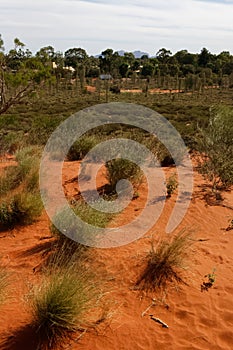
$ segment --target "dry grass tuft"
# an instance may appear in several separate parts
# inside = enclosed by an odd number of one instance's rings
[[[181,231],[181,232],[169,240],[164,240],[159,243],[156,248],[152,243],[152,248],[148,255],[147,260],[148,258],[147,264],[144,270],[141,275],[138,279],[136,283],[136,287],[140,289],[148,291],[152,290],[153,291],[159,289],[165,289],[168,282],[184,282],[180,274],[180,270],[185,269],[185,260],[187,256],[192,241],[190,240],[191,236],[190,232]]]

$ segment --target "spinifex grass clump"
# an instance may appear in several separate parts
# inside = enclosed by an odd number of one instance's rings
[[[208,126],[199,130],[198,147],[201,154],[200,171],[211,183],[213,193],[216,195],[216,199],[218,199],[219,191],[223,189],[228,189],[232,186],[233,182],[233,109],[229,107],[221,107],[223,106],[214,109],[209,120]]]
[[[18,161],[18,168],[20,172],[21,176],[21,180],[25,185],[26,189],[30,192],[34,192],[34,193],[39,191],[39,170],[41,154],[41,148],[37,146],[30,146],[22,149],[16,153],[16,161]]]
[[[33,194],[25,192],[24,194],[19,192],[14,195],[4,199],[0,204],[0,229],[8,229],[13,227],[16,225],[24,225],[31,224],[41,213],[43,207],[40,196],[39,194]]]
[[[142,179],[143,173],[139,166],[129,160],[121,158],[116,158],[118,159],[113,159],[109,161],[106,163],[107,173],[107,178],[110,185],[110,189],[112,192],[116,191],[116,186],[118,182],[122,179],[125,179],[129,180],[134,187],[140,183]]]
[[[113,213],[106,213],[95,209],[82,200],[80,200],[72,203],[74,204],[71,207],[65,208],[56,214],[53,220],[53,224],[51,226],[51,231],[56,237],[62,241],[66,239],[66,235],[76,241],[80,241],[81,236],[85,241],[85,237],[89,234],[88,226],[84,225],[86,223],[95,227],[99,227],[104,228],[114,218],[115,214]],[[75,219],[75,214],[80,220],[80,224],[77,224],[77,221]],[[93,231],[91,226],[90,231]]]
[[[17,163],[16,165],[12,165],[6,168],[0,178],[0,193],[3,197],[8,192],[18,187],[22,182],[29,191],[38,191],[39,181],[39,164],[41,149],[35,146],[27,147],[20,150],[16,153],[16,159]]]
[[[27,147],[22,149],[16,153],[16,157],[17,165],[7,167],[0,178],[0,192],[1,196],[0,203],[0,229],[8,229],[13,227],[18,224],[29,224],[35,220],[41,213],[43,207],[39,191],[39,170],[40,148],[35,146],[33,147]]]
[[[164,289],[168,282],[183,282],[182,277],[181,279],[180,271],[185,268],[185,262],[191,242],[190,238],[191,234],[184,231],[181,232],[169,240],[162,240],[155,248],[152,244],[152,248],[147,258],[148,259],[146,267],[136,282],[136,286],[140,289],[147,290],[147,291],[151,290]]]
[[[87,153],[95,146],[97,145],[98,141],[97,137],[93,136],[84,136],[81,138],[72,145],[67,155],[67,159],[70,161],[80,160],[84,158]]]
[[[62,345],[73,336],[74,332],[82,330],[93,322],[93,317],[90,315],[95,312],[101,297],[101,293],[95,278],[83,267],[67,262],[63,267],[57,268],[49,267],[39,286],[34,288],[31,295],[31,302],[33,318],[32,325],[38,335],[39,349],[53,349]]]

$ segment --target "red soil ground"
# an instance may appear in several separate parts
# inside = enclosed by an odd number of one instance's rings
[[[233,342],[233,253],[233,230],[226,231],[229,221],[233,216],[233,192],[223,193],[224,200],[222,205],[208,205],[203,198],[204,192],[204,182],[201,176],[195,172],[195,184],[193,196],[189,209],[179,228],[191,228],[197,241],[192,247],[190,255],[187,262],[188,268],[183,275],[187,285],[170,285],[165,293],[152,293],[148,295],[143,294],[133,288],[134,284],[143,268],[146,255],[150,249],[151,235],[157,240],[164,232],[168,218],[175,203],[175,194],[167,201],[162,214],[152,230],[139,240],[125,246],[109,249],[93,249],[93,269],[102,270],[108,277],[109,298],[111,299],[109,314],[106,320],[95,329],[88,331],[66,346],[65,349],[94,350],[152,350],[156,349],[189,350],[231,350]],[[33,339],[33,335],[28,326],[31,317],[24,297],[27,293],[30,285],[38,280],[38,273],[34,273],[33,269],[41,262],[43,249],[50,246],[51,242],[49,227],[49,220],[44,212],[37,222],[27,227],[21,227],[8,232],[0,232],[0,239],[1,246],[0,251],[1,263],[6,265],[11,272],[11,280],[10,299],[1,307],[0,330],[0,349],[19,350],[36,349]],[[139,189],[139,197],[133,201],[116,219],[118,223],[123,224],[133,218],[144,204],[146,195],[145,183]],[[216,267],[216,283],[207,291],[201,293],[201,285],[205,275],[211,272]],[[68,163],[64,164],[64,179],[73,178],[77,173],[78,162]],[[163,320],[170,328],[165,328],[151,319],[150,314]],[[73,195],[77,190],[74,185],[66,185],[66,194]],[[105,182],[104,173],[99,173],[99,185]],[[154,298],[153,306],[146,312],[145,311],[152,303]],[[0,163],[1,168],[10,163]],[[174,171],[170,169],[165,172]]]

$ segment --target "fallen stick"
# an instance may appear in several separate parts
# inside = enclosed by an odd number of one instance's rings
[[[148,306],[144,312],[142,312],[141,316],[144,317],[146,313],[150,310],[151,307],[156,305],[155,300],[153,299],[151,304]]]
[[[164,322],[160,319],[155,317],[152,315],[150,315],[151,319],[158,323],[162,325],[163,328],[169,328],[169,326]]]
[[[203,242],[208,241],[211,239],[189,239],[196,242]]]

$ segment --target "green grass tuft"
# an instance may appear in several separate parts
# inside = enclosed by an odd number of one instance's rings
[[[20,193],[20,192],[0,202],[0,229],[9,229],[17,225],[25,225],[30,224],[35,221],[37,217],[41,214],[43,207],[40,195],[31,193],[24,192]]]
[[[129,160],[121,158],[117,158],[109,161],[106,163],[107,173],[107,178],[112,192],[115,192],[117,183],[122,179],[126,179],[130,181],[134,187],[140,183],[142,179],[143,174],[139,166]]]
[[[75,240],[80,241],[81,237],[85,238],[90,233],[88,227],[84,224],[87,223],[93,226],[103,228],[107,226],[110,221],[114,218],[116,214],[102,212],[95,209],[90,206],[85,202],[83,200],[79,200],[74,203],[72,207],[63,209],[54,216],[53,222],[50,228],[51,232],[60,240],[63,241],[67,238],[66,235],[70,238]],[[80,224],[77,225],[77,223],[74,219],[72,212],[79,218],[81,219]],[[83,225],[82,220],[84,223]]]
[[[40,285],[34,288],[31,295],[31,303],[33,318],[33,326],[39,339],[39,346],[43,349],[52,349],[63,344],[72,337],[74,332],[82,330],[91,323],[90,310],[96,308],[100,297],[100,293],[97,285],[90,274],[86,270],[81,267],[74,266],[73,264],[67,264],[64,268],[56,269],[48,269],[46,274],[42,279]]]

